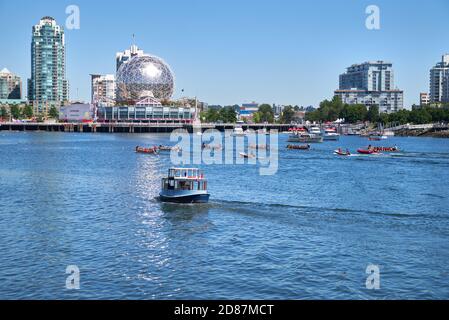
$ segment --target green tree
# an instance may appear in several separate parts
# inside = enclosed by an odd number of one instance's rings
[[[219,118],[218,111],[215,109],[208,109],[205,113],[205,121],[210,123],[217,122]]]
[[[390,121],[391,123],[389,115],[386,113],[382,113],[379,115],[379,119],[378,122],[385,124],[389,123]]]
[[[10,106],[10,112],[13,119],[19,119],[21,118],[21,114],[20,109],[18,106],[14,105]]]
[[[281,123],[286,124],[287,124],[291,123],[295,114],[295,109],[290,106],[286,106],[283,110],[281,116]]]
[[[8,120],[9,116],[9,114],[6,108],[7,107],[2,106],[0,109],[0,118],[2,118],[4,120]]]
[[[274,121],[274,113],[272,107],[268,104],[263,104],[259,106],[258,112],[260,115],[260,122],[264,122],[273,123]]]
[[[325,100],[320,103],[320,107],[316,110],[312,111],[308,111],[306,115],[306,120],[311,121],[323,122],[328,121],[334,121],[342,117],[342,113],[344,113],[344,109],[346,105],[343,104],[340,97],[334,96],[332,100]],[[307,108],[306,110],[311,110],[311,108]]]
[[[28,119],[32,117],[33,115],[33,109],[31,105],[26,105],[22,110],[22,115],[23,117]]]
[[[377,123],[379,120],[379,106],[377,105],[373,105],[369,107],[367,115],[367,120],[371,122],[372,123]]]
[[[237,120],[237,114],[236,114],[234,106],[225,106],[224,108],[220,109],[219,116],[220,120],[221,120],[226,123],[235,123]]]
[[[411,122],[410,117],[410,111],[403,109],[401,110],[397,111],[399,112],[391,113],[389,116],[389,122],[395,122],[401,124],[405,124]]]
[[[259,112],[255,112],[254,114],[253,112],[253,116],[252,118],[254,123],[258,123],[262,122],[261,118],[261,114]]]
[[[42,114],[39,114],[37,117],[37,122],[44,122],[44,118]]]
[[[365,105],[357,104],[351,105],[347,105],[347,104],[343,106],[343,110],[341,111],[340,116],[345,119],[346,122],[351,123],[355,123],[359,121],[365,121],[367,118],[367,113],[368,113]]]
[[[410,114],[410,118],[409,116],[410,122],[411,122],[415,124],[424,124],[432,122],[432,117],[428,111],[424,108],[419,108],[421,109],[416,109],[411,111]]]
[[[52,106],[49,111],[49,117],[55,119],[59,119],[59,113],[58,109],[54,106]]]

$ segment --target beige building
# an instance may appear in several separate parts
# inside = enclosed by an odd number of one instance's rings
[[[422,106],[430,104],[430,95],[427,93],[420,93],[420,106]]]
[[[115,81],[115,76],[110,74],[106,75],[91,74],[91,103],[96,106],[111,106],[115,105],[115,88],[116,90]]]

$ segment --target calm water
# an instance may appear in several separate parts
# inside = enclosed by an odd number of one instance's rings
[[[309,152],[284,150],[287,136],[280,136],[279,172],[276,176],[260,177],[258,167],[245,165],[205,166],[212,202],[206,205],[164,205],[153,199],[158,195],[161,178],[170,164],[168,155],[154,156],[134,154],[135,145],[168,143],[169,135],[108,134],[16,133],[0,132],[0,298],[65,299],[123,298],[134,299],[230,298],[255,299],[322,299],[449,298],[449,140],[426,138],[392,138],[381,144],[400,146],[405,151],[395,156],[363,157],[336,157],[330,152],[338,146],[348,147],[352,150],[369,143],[360,137],[343,137],[340,142],[328,142],[314,146]],[[380,265],[381,290],[367,291],[365,269],[370,264]],[[81,272],[81,290],[65,290],[67,265],[77,265]]]

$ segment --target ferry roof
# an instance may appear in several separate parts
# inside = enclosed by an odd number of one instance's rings
[[[163,178],[164,180],[168,179],[183,180],[205,180],[204,177],[203,171],[197,168],[171,168],[170,167],[169,172],[167,177]]]

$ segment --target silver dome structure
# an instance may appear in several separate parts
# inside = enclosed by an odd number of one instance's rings
[[[153,97],[159,99],[170,99],[174,90],[174,76],[168,64],[156,56],[145,55],[143,56],[136,56],[127,62],[121,65],[117,72],[116,83],[116,95],[117,101],[137,101],[147,97]]]

